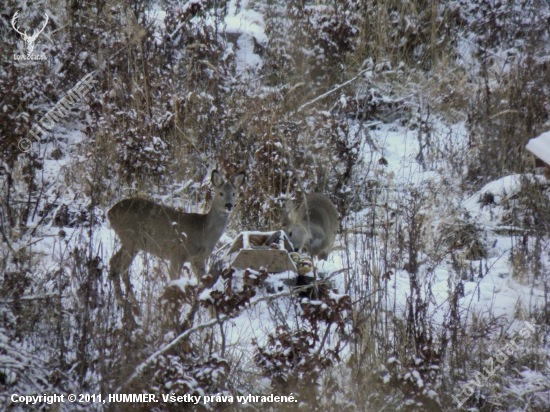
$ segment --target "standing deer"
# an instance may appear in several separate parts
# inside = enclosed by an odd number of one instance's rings
[[[116,297],[120,301],[122,295],[119,276],[123,277],[129,299],[136,303],[130,282],[128,270],[133,260],[140,250],[170,261],[169,273],[172,280],[177,279],[185,262],[190,262],[193,271],[199,280],[205,272],[205,263],[223,233],[230,214],[234,206],[238,188],[242,185],[245,179],[245,173],[238,174],[229,182],[225,182],[219,172],[214,170],[210,178],[216,191],[210,210],[207,214],[187,213],[140,198],[132,198],[120,201],[108,211],[107,216],[110,224],[120,239],[121,247],[110,259],[110,277],[114,284]]]
[[[326,260],[334,244],[335,236],[339,226],[339,214],[335,206],[327,196],[317,193],[307,194],[297,210],[288,210],[289,206],[287,203],[287,210],[283,211],[282,222],[285,232],[293,244],[295,251],[299,251],[305,249],[313,256],[318,256],[321,260]]]

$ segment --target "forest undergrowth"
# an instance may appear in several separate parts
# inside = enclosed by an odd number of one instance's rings
[[[550,72],[548,57],[550,6],[544,0],[478,1],[395,0],[269,1],[168,0],[52,1],[7,0],[0,18],[0,155],[0,410],[50,410],[46,402],[30,406],[14,400],[13,395],[96,394],[107,402],[59,403],[57,410],[118,410],[429,411],[547,411],[550,407],[550,220],[549,187],[536,160],[524,150],[527,141],[549,130]],[[215,168],[228,176],[246,170],[247,179],[225,233],[209,261],[209,275],[198,281],[186,266],[179,281],[169,282],[167,262],[141,253],[130,269],[140,311],[117,301],[109,275],[109,260],[119,244],[105,217],[110,207],[123,198],[139,196],[190,212],[207,212],[213,195],[208,177]],[[234,237],[244,230],[268,231],[281,229],[281,213],[288,197],[297,202],[308,192],[324,192],[335,204],[342,220],[334,249],[326,262],[314,261],[315,285],[294,289],[266,271],[234,270],[225,255]],[[92,90],[25,150],[20,148],[30,129],[86,75],[95,71]],[[45,11],[51,17],[34,50],[47,56],[43,61],[14,60],[12,55],[24,53],[22,39],[11,27],[16,10],[24,28],[38,27]],[[114,394],[154,394],[158,403],[117,402]],[[201,396],[199,404],[177,399],[177,395]],[[286,397],[284,401],[260,400],[269,394]]]

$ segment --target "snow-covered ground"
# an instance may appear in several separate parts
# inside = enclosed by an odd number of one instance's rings
[[[544,302],[544,291],[535,286],[523,284],[512,276],[510,256],[513,246],[511,238],[491,231],[486,243],[490,245],[487,258],[469,262],[477,274],[464,282],[464,296],[459,300],[466,317],[506,317],[510,323],[520,309],[530,313],[541,309]],[[427,184],[439,186],[443,177],[439,170],[430,170],[418,162],[419,146],[416,133],[396,124],[379,124],[370,130],[370,137],[380,150],[374,151],[366,145],[362,156],[375,164],[383,157],[388,165],[374,167],[372,178],[387,181],[388,200],[395,203],[404,188],[423,188]],[[461,209],[469,214],[471,221],[486,228],[496,229],[501,211],[498,206],[506,199],[510,199],[519,191],[522,179],[542,183],[542,176],[511,175],[487,184],[477,193],[462,201]],[[274,328],[271,312],[273,303],[264,302],[246,311],[226,324],[228,344],[234,345],[234,351],[241,350],[241,357],[247,353],[252,339],[262,345]],[[39,272],[50,273],[62,266],[69,250],[88,241],[90,235],[80,228],[64,228],[65,235],[61,241],[58,236],[59,228],[53,226],[54,218],[36,240],[33,248],[39,263]],[[444,258],[431,268],[427,263],[420,266],[419,274],[425,293],[432,294],[429,311],[436,324],[442,325],[449,308],[449,287],[457,278],[450,259]],[[362,263],[354,260],[363,258],[358,250],[344,250],[343,238],[339,236],[327,262],[317,261],[318,271],[330,276],[337,293],[349,292],[346,279],[350,272],[342,269],[356,267]],[[152,272],[165,273],[154,281],[161,283],[154,288],[159,293],[168,282],[167,262],[143,254],[133,261],[131,280],[139,300],[150,293],[150,280],[145,274]],[[71,186],[58,181],[70,165],[75,168],[82,159],[75,157],[71,160],[45,160],[43,172],[45,180],[50,182],[52,190],[47,196],[59,196],[58,207],[53,216],[65,205],[69,208],[79,195]],[[410,294],[410,274],[401,267],[395,267],[389,280],[384,281],[387,309],[397,309],[397,317],[405,314],[407,298]],[[237,12],[232,1],[225,28],[227,33],[251,34],[262,40],[264,35],[260,28],[262,20],[256,12],[246,11]],[[116,250],[118,240],[104,219],[94,230],[92,238],[93,250],[97,250],[103,262],[107,262]],[[280,312],[296,311],[289,297],[277,301]],[[65,147],[69,149],[80,141],[81,135],[76,131],[66,139]],[[220,244],[225,249],[237,233],[229,232],[222,237]],[[495,205],[483,206],[481,200],[487,192],[492,193]],[[435,138],[445,135],[450,127],[441,123],[441,128],[433,131]],[[361,243],[360,237],[373,235],[356,234],[347,242],[353,247]],[[464,124],[451,125],[457,137],[464,133]],[[360,211],[349,221],[360,222],[365,211]],[[248,54],[241,68],[252,68]],[[444,219],[434,216],[432,224],[440,224]],[[295,312],[287,318],[291,325]],[[235,57],[239,62],[243,57],[237,53]],[[477,269],[481,266],[482,276]]]
[[[357,151],[362,162],[356,177],[369,184],[372,197],[344,218],[333,250],[326,261],[315,261],[317,273],[329,278],[336,297],[347,293],[356,307],[367,297],[389,318],[406,319],[410,308],[412,283],[418,281],[423,301],[429,302],[427,312],[430,325],[436,331],[447,327],[453,299],[460,290],[458,302],[462,328],[467,330],[482,321],[498,322],[500,336],[484,336],[489,339],[507,336],[523,327],[520,321],[545,311],[548,299],[542,280],[529,271],[518,273],[514,257],[522,227],[508,216],[511,207],[520,207],[518,198],[526,185],[546,187],[546,179],[540,175],[518,174],[504,176],[487,184],[476,192],[466,194],[456,170],[451,172],[445,150],[467,151],[468,130],[465,122],[449,123],[437,118],[430,123],[428,138],[416,128],[408,130],[403,119],[388,123],[377,120],[367,125],[348,119],[350,135],[358,135],[361,143]],[[10,248],[22,250],[28,241],[32,265],[40,290],[27,290],[22,299],[32,300],[37,297],[60,296],[61,305],[67,304],[66,313],[78,312],[85,277],[93,270],[85,266],[96,257],[100,264],[97,273],[106,295],[112,292],[108,263],[120,243],[104,216],[112,203],[103,202],[89,175],[91,154],[81,150],[87,143],[83,124],[71,122],[55,126],[55,141],[35,142],[32,149],[46,155],[39,174],[42,181],[41,202],[56,206],[52,211],[32,214],[26,227],[32,232],[31,238],[18,239]],[[213,329],[223,343],[224,356],[242,369],[256,365],[254,347],[264,347],[283,323],[290,331],[301,326],[300,300],[293,294],[267,299],[276,292],[292,292],[282,279],[296,276],[289,272],[270,276],[256,291],[255,303]],[[262,51],[269,43],[266,21],[257,2],[230,0],[226,6],[226,14],[221,20],[208,14],[202,24],[215,29],[224,53],[223,62],[231,61],[227,83],[238,80],[252,88],[264,63]],[[142,310],[136,317],[138,327],[156,332],[140,356],[141,360],[176,338],[176,331],[163,332],[155,324],[162,316],[164,295],[168,287],[177,287],[183,292],[198,285],[187,263],[180,280],[169,282],[168,262],[141,252],[130,267],[132,285]],[[185,210],[204,213],[206,205],[178,196],[196,182],[188,179],[170,193],[147,193],[156,200],[171,206],[185,206]],[[409,212],[422,221],[418,247],[417,268],[411,270],[407,249],[396,244],[407,236]],[[512,389],[519,396],[548,384],[548,378],[525,366],[519,371]],[[164,45],[164,35],[174,40],[182,26],[166,34],[167,13],[157,4],[147,13],[158,46]],[[473,34],[458,40],[459,57],[465,66],[475,64]],[[121,185],[107,188],[105,198],[118,200],[135,194],[135,185]],[[218,244],[216,258],[223,256],[239,232],[228,229]],[[544,275],[550,264],[547,238],[543,238],[539,265]],[[466,242],[460,239],[453,246],[446,243],[460,227],[467,227]],[[124,327],[120,309],[110,297],[113,309],[117,332]],[[347,342],[339,350],[343,362],[352,359],[353,348]],[[209,311],[201,309],[196,322],[211,322]],[[223,283],[219,282],[200,297],[206,300],[213,291],[223,291]],[[269,379],[257,379],[258,391],[269,390]],[[234,273],[234,289],[241,288],[243,271]],[[198,4],[198,0],[182,5],[182,12]],[[313,127],[316,118],[313,114],[303,122]],[[327,334],[326,348],[338,342]],[[64,274],[69,284],[60,286],[60,274]],[[0,344],[16,346],[1,341],[5,335],[0,329]],[[88,261],[76,255],[85,250]],[[44,352],[36,365],[49,358]],[[18,353],[36,350],[31,345]],[[102,380],[96,374],[89,382]],[[347,103],[343,93],[338,102]],[[468,252],[474,246],[483,251]],[[501,56],[494,64],[504,64]],[[23,371],[26,366],[22,361],[18,366]],[[333,113],[326,111],[321,114],[328,117]],[[78,221],[80,213],[89,213]],[[532,247],[527,239],[523,247]],[[244,231],[258,228],[240,227]]]
[[[486,242],[490,246],[487,258],[469,262],[475,270],[475,276],[464,281],[464,295],[460,300],[460,305],[469,324],[472,318],[498,318],[504,316],[510,323],[520,310],[530,313],[541,309],[544,302],[544,291],[531,285],[523,284],[512,276],[510,257],[513,245],[510,237],[492,232]],[[436,171],[425,169],[416,159],[418,152],[418,143],[415,133],[400,126],[382,124],[370,131],[372,138],[381,150],[362,154],[367,158],[377,160],[383,157],[389,162],[384,168],[384,177],[391,176],[391,183],[387,188],[390,192],[390,201],[404,188],[422,187],[427,182],[438,184],[443,177]],[[275,331],[276,326],[273,322],[273,310],[284,314],[289,325],[294,325],[298,309],[293,298],[287,297],[271,302],[265,301],[242,313],[225,324],[226,344],[230,347],[233,358],[250,357],[250,342],[255,341],[261,346],[266,343],[267,336]],[[462,208],[469,213],[472,220],[485,226],[497,227],[498,215],[498,204],[517,193],[522,178],[540,182],[541,176],[526,176],[512,175],[490,183],[462,202]],[[435,324],[441,326],[449,309],[449,286],[458,279],[450,259],[444,258],[431,267],[426,263],[420,266],[419,273],[424,293],[431,293],[429,312]],[[51,225],[36,241],[33,249],[40,258],[40,271],[52,274],[57,266],[62,266],[68,252],[74,245],[88,242],[88,235],[80,228],[64,228],[65,235],[62,241],[57,236],[59,229]],[[361,236],[372,236],[363,234],[354,234],[347,242],[351,249],[344,249],[343,234],[337,238],[335,248],[326,262],[316,261],[319,272],[331,277],[331,281],[337,293],[355,293],[347,288],[348,271],[341,269],[358,267],[363,263],[360,249]],[[131,266],[132,280],[139,301],[153,293],[159,295],[169,282],[167,273],[168,263],[157,258],[141,253]],[[410,295],[410,274],[402,267],[395,267],[390,278],[381,282],[388,299],[384,301],[388,310],[396,310],[395,316],[405,316],[407,299]],[[116,250],[117,240],[114,231],[109,228],[108,222],[104,221],[94,229],[92,243],[105,263]],[[47,161],[44,173],[49,176],[60,175],[65,161]],[[480,199],[489,191],[493,194],[496,206],[482,206]],[[221,238],[220,245],[225,250],[237,232],[228,232]],[[62,197],[69,204],[76,195],[67,186]],[[151,287],[151,273],[161,273],[160,277],[155,276],[156,286]],[[273,275],[274,279],[295,275],[284,274]],[[364,211],[358,213],[355,222],[360,222]],[[463,124],[455,125],[458,131],[463,130]],[[181,287],[181,282],[188,283],[184,278],[176,283]],[[434,135],[443,135],[444,131],[436,131]],[[481,265],[482,277],[478,274]],[[435,225],[440,221],[434,218]],[[265,289],[259,293],[267,294]]]

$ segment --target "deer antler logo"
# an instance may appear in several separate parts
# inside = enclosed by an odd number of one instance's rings
[[[18,12],[16,12],[13,17],[11,21],[12,26],[17,33],[21,35],[26,44],[27,56],[31,55],[33,51],[35,46],[35,42],[37,38],[42,32],[45,28],[49,20],[48,14],[44,13],[45,17],[45,20],[41,28],[42,29],[37,30],[30,36],[25,33],[27,32],[21,32],[16,25],[18,18]]]

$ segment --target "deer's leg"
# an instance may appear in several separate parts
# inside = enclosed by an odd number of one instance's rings
[[[111,258],[109,262],[110,269],[109,272],[109,278],[113,284],[115,295],[117,302],[121,305],[123,304],[122,291],[120,283],[120,276],[121,258],[125,251],[123,245]]]
[[[184,262],[186,261],[186,256],[185,256],[181,254],[178,254],[170,258],[169,273],[171,280],[177,280],[180,276]]]
[[[125,285],[127,295],[131,303],[136,304],[137,304],[137,300],[133,291],[133,288],[130,281],[130,273],[128,269],[131,264],[131,263],[137,254],[137,250],[130,255],[126,255],[129,261],[128,267],[125,271],[121,273],[122,279]]]
[[[197,259],[191,261],[191,268],[197,279],[199,282],[203,276],[204,276],[206,272],[205,269],[206,263],[205,259]]]
[[[123,303],[122,294],[120,283],[120,276],[122,278],[127,290],[127,294],[130,300],[131,300],[135,303],[136,301],[129,278],[129,268],[133,260],[137,254],[137,251],[122,244],[120,248],[111,258],[110,261],[110,269],[109,276],[113,284],[117,301],[121,304]]]

